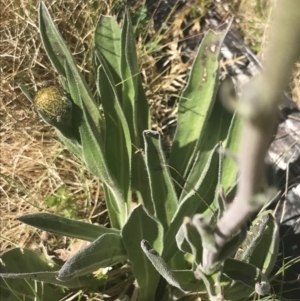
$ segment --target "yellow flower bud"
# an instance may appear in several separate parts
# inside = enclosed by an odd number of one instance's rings
[[[49,87],[44,87],[37,91],[34,98],[34,106],[37,111],[44,120],[50,124],[54,122],[63,123],[67,123],[71,121],[72,117],[72,101],[68,97],[64,90],[58,87],[54,86],[47,86]]]

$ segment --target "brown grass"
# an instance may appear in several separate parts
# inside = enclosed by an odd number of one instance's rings
[[[13,1],[7,0],[1,6],[1,105],[0,109],[1,119],[1,183],[1,236],[0,253],[15,246],[36,248],[39,240],[37,231],[17,221],[17,217],[26,214],[44,211],[53,212],[56,208],[49,208],[44,201],[49,195],[54,195],[59,187],[64,186],[69,193],[75,196],[74,206],[78,212],[80,218],[91,219],[94,214],[98,214],[101,207],[102,198],[99,180],[87,174],[77,158],[65,150],[61,143],[57,141],[55,131],[40,120],[34,112],[31,104],[21,93],[17,85],[20,82],[33,92],[40,86],[47,84],[57,84],[58,78],[45,54],[39,35],[37,15],[38,1],[32,1],[32,7],[25,1]],[[107,12],[107,6],[96,1],[85,4],[84,0],[76,4],[72,1],[45,1],[69,46],[87,79],[92,76],[87,67],[90,63],[90,55],[89,51],[92,40],[93,28],[99,14]],[[91,11],[93,5],[98,7]]]

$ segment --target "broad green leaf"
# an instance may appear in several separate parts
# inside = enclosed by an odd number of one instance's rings
[[[205,285],[208,294],[210,298],[208,299],[211,301],[216,301],[223,300],[222,296],[221,283],[220,281],[222,272],[218,271],[210,275],[206,275],[202,270],[200,264],[195,272],[195,274],[196,278],[203,281]]]
[[[180,271],[172,271],[162,257],[158,253],[155,249],[154,250],[147,240],[142,240],[141,245],[142,249],[148,258],[155,268],[166,281],[171,285],[179,289],[184,292],[192,291],[196,291],[200,288],[201,282],[196,279],[192,271],[186,271],[188,270]]]
[[[126,10],[124,21],[121,33],[121,64],[122,86],[122,96],[123,94],[122,104],[125,117],[127,121],[131,136],[133,150],[132,151],[132,187],[136,194],[138,203],[142,203],[149,212],[153,212],[153,207],[151,199],[148,177],[143,158],[140,154],[135,154],[136,151],[144,149],[142,132],[151,128],[150,121],[150,114],[149,107],[141,79],[136,49],[136,42],[130,18],[129,12]]]
[[[168,167],[164,155],[161,144],[161,141],[159,133],[154,131],[144,131],[145,155],[145,161],[150,183],[151,195],[155,210],[155,215],[162,224],[166,233],[177,209],[178,205],[178,201]]]
[[[203,135],[199,138],[199,142],[197,151],[197,155],[187,178],[183,189],[180,197],[180,201],[185,198],[187,194],[192,194],[191,187],[197,190],[201,183],[199,177],[199,171],[202,171],[205,166],[207,161],[211,155],[215,150],[216,145],[222,146],[222,142],[226,140],[228,133],[229,128],[232,121],[233,115],[225,109],[219,99],[217,98],[215,102],[210,116],[207,121]],[[208,203],[210,199],[214,198],[215,188],[218,173],[216,173],[211,182],[211,187],[210,192],[207,196],[206,200]]]
[[[31,301],[42,300],[44,301],[61,300],[65,297],[66,293],[63,292],[60,288],[40,282],[32,280],[22,279],[16,279],[0,278],[0,300],[7,301]]]
[[[191,191],[191,195],[187,195],[180,203],[170,225],[169,229],[164,238],[164,247],[163,258],[168,262],[172,257],[178,250],[176,244],[175,237],[183,221],[184,217],[190,217],[196,212],[203,212],[206,210],[212,215],[214,208],[211,208],[209,204],[213,202],[213,199],[209,199],[210,203],[207,203],[204,199],[211,189],[215,189],[215,187],[211,187],[211,182],[215,176],[217,180],[217,173],[219,160],[219,156],[217,152],[218,146],[216,146],[214,150],[209,157],[203,170],[199,177],[200,186],[197,191]]]
[[[200,214],[195,214],[197,215],[194,215],[191,222],[195,227],[201,236],[202,244],[203,248],[210,251],[211,252],[217,252],[217,248],[216,243],[214,237],[214,229],[212,225],[210,223],[209,219],[208,219],[204,217]]]
[[[197,293],[206,291],[206,288],[204,282],[198,279],[196,279],[194,272],[191,270],[172,270],[173,274],[178,281],[181,285],[181,287],[185,289],[186,291],[197,292]]]
[[[40,111],[39,115],[45,122],[49,124],[55,128],[57,133],[59,133],[59,137],[64,137],[65,140],[69,140],[73,142],[68,143],[68,146],[72,145],[73,146],[72,150],[80,153],[80,142],[81,144],[79,132],[77,125],[75,124],[70,125],[55,121],[56,120],[50,121],[47,117],[47,116]],[[72,113],[72,120],[74,115]]]
[[[66,294],[58,287],[54,287],[48,284],[32,280],[22,279],[16,279],[1,277],[0,280],[0,300],[7,301],[32,301],[41,300],[45,301],[62,300]]]
[[[269,234],[268,239],[269,237],[269,251],[266,255],[264,263],[262,268],[261,268],[263,273],[268,276],[269,276],[273,269],[275,265],[277,258],[278,258],[279,244],[280,237],[279,236],[279,226],[273,217],[269,220],[268,224]],[[271,240],[270,237],[270,232],[272,233],[271,236]]]
[[[132,141],[136,143],[136,147],[141,148],[143,145],[142,131],[150,129],[150,114],[147,100],[141,79],[136,49],[136,42],[128,10],[126,10],[124,22],[121,34],[121,69],[123,88],[123,93],[124,97],[123,102],[123,110],[129,126],[132,137]]]
[[[197,179],[195,178],[196,181],[191,184],[188,181],[185,185],[186,192],[182,191],[182,196],[185,196],[179,202],[186,202],[189,198],[194,199],[195,203],[196,203],[198,199],[198,206],[200,206],[198,212],[201,212],[209,209],[212,214],[215,207],[211,207],[213,200],[218,179],[218,171],[220,154],[217,153],[221,149],[221,144],[217,143],[208,153],[209,155],[204,162],[205,164],[201,169]],[[200,161],[196,157],[195,166],[197,166]]]
[[[83,282],[82,284],[78,279],[78,278],[71,279],[71,280],[67,282],[63,282],[56,279],[58,272],[59,271],[49,272],[44,272],[46,271],[40,272],[23,272],[21,271],[17,273],[0,273],[0,277],[11,279],[25,279],[34,280],[47,283],[52,284],[63,286],[70,288],[78,288],[83,286]],[[87,283],[84,284],[87,285]]]
[[[225,154],[223,162],[222,169],[221,184],[224,190],[225,196],[236,182],[237,178],[238,166],[236,161],[230,156]],[[224,146],[225,150],[231,153],[233,157],[238,153],[240,138],[241,121],[241,117],[236,113],[232,119],[230,127]]]
[[[186,254],[180,251],[180,248],[177,253],[172,257],[170,261],[168,261],[168,264],[172,270],[185,270],[187,267],[187,261],[185,257]],[[190,255],[192,254],[188,254],[186,255]]]
[[[219,63],[218,58],[221,45],[229,27],[225,31],[219,34],[209,30],[203,38],[192,67],[188,82],[180,97],[178,112],[178,122],[170,157],[170,164],[176,172],[172,172],[172,176],[181,186],[184,184],[182,178],[186,179],[190,170],[197,156],[198,149],[206,129],[206,125],[211,115],[215,99],[216,84],[218,79],[218,71]]]
[[[136,280],[140,289],[140,299],[147,301],[154,301],[156,289],[159,281],[159,274],[148,259],[141,249],[141,241],[145,239],[152,243],[151,244],[155,246],[156,250],[161,254],[163,247],[163,227],[157,220],[146,212],[142,205],[139,205],[134,208],[122,230],[122,236],[128,255],[128,257],[132,265],[132,270]]]
[[[278,253],[279,243],[279,227],[271,214],[265,215],[266,221],[262,221],[262,224],[258,227],[262,227],[262,230],[257,232],[257,236],[261,236],[257,239],[258,243],[254,247],[254,249],[250,255],[249,262],[257,267],[267,276],[270,274],[276,262],[277,257]]]
[[[227,205],[226,202],[226,196],[225,196],[223,187],[220,184],[220,180],[221,176],[219,172],[219,183],[216,189],[216,197],[215,197],[217,201],[217,208],[218,212],[217,213],[217,220],[218,220],[222,217],[223,213],[225,210]],[[220,172],[220,168],[219,166],[219,170]],[[219,160],[222,161],[222,160],[223,159]]]
[[[235,281],[241,282],[243,283],[254,290],[255,286],[257,282],[261,281],[261,277],[262,273],[257,267],[251,264],[242,261],[229,258],[225,261],[223,268],[223,273],[231,279]]]
[[[193,223],[196,227],[198,231],[201,235],[202,244],[203,248],[203,258],[202,269],[206,274],[210,274],[220,269],[225,259],[235,254],[239,247],[245,239],[247,235],[246,227],[242,227],[240,231],[237,233],[228,241],[226,243],[221,250],[219,254],[218,252],[214,236],[214,228],[210,225],[209,220],[204,219],[204,217],[198,214],[193,217]],[[217,260],[214,260],[214,264],[211,264],[211,260],[212,256],[217,256]]]
[[[190,218],[186,217],[183,222],[183,224],[176,236],[177,243],[178,245],[178,239],[182,230],[183,234],[183,235],[186,241],[189,245],[192,253],[194,257],[194,261],[196,265],[197,265],[201,264],[202,260],[202,240],[201,236],[199,232],[193,224]]]
[[[63,39],[57,28],[53,22],[48,10],[45,5],[43,1],[40,1],[39,8],[39,25],[40,33],[43,43],[44,47],[49,58],[52,64],[56,70],[59,74],[65,76],[64,64],[63,60],[65,59],[66,54],[71,58],[71,54],[67,47]]]
[[[198,201],[198,206],[194,212],[199,213],[208,218],[213,219],[217,214],[217,205],[215,201],[215,197],[218,186],[218,176],[220,160],[221,154],[217,151],[221,149],[220,145],[217,145],[214,150],[211,154],[210,163],[209,169],[207,171],[203,180],[201,178],[201,184],[197,191],[190,196],[190,202],[197,203],[197,199]],[[188,196],[184,197],[187,198]]]
[[[109,220],[112,227],[119,227],[120,223],[119,221],[120,217],[118,211],[118,205],[116,201],[115,197],[112,193],[110,189],[105,185],[103,185],[103,190],[105,199],[105,203],[108,211]],[[120,229],[122,228],[117,228]]]
[[[126,201],[116,180],[109,169],[106,161],[104,144],[101,136],[90,114],[90,112],[81,98],[80,87],[79,87],[72,71],[66,61],[65,68],[69,86],[69,90],[73,100],[77,105],[76,109],[81,111],[77,114],[82,116],[79,122],[79,129],[81,137],[82,147],[82,155],[85,163],[89,171],[100,178],[107,186],[110,190],[112,196],[111,201],[113,201],[112,206],[114,207],[117,224],[112,224],[113,227],[119,229],[125,222],[127,214]]]
[[[101,53],[96,53],[97,56],[101,64],[97,71],[97,86],[100,95],[105,117],[105,125],[106,129],[105,136],[105,157],[106,163],[113,176],[117,181],[122,193],[125,202],[127,202],[129,207],[129,203],[131,200],[130,189],[131,171],[131,139],[129,129],[120,104],[120,100],[118,96],[113,77],[107,64]]]
[[[226,242],[221,251],[219,256],[219,260],[222,261],[223,261],[234,254],[238,249],[241,245],[247,236],[247,231],[246,226],[242,226],[238,233],[232,237],[229,241]]]
[[[202,144],[200,144],[199,157],[196,158],[195,162],[181,195],[181,201],[185,201],[187,198],[191,197],[196,199],[201,198],[203,199],[196,211],[204,214],[205,216],[210,217],[215,209],[222,209],[217,206],[216,198],[215,194],[218,198],[218,189],[217,185],[220,180],[220,175],[223,163],[222,145],[222,141],[226,141],[229,128],[233,118],[232,114],[226,111],[219,100],[214,105],[213,111],[207,123],[207,130],[203,136]],[[207,177],[199,176],[199,170],[203,171],[207,160],[209,160],[216,150],[220,151],[219,157],[215,156],[210,167]]]
[[[82,99],[89,111],[92,119],[96,127],[100,131],[101,123],[101,116],[94,100],[91,92],[84,78],[77,67],[71,53],[67,47],[57,28],[53,22],[49,13],[43,1],[41,1],[39,7],[39,24],[40,32],[44,47],[51,62],[59,74],[66,76],[65,61],[66,61],[71,70],[79,88],[80,93]],[[81,107],[79,103],[75,104]]]
[[[165,278],[169,284],[183,291],[185,291],[184,290],[174,274],[167,264],[155,249],[152,248],[152,247],[147,240],[142,240],[141,245],[141,247],[144,252],[151,263],[155,268],[159,274]]]
[[[87,279],[79,279],[77,278],[67,282],[63,283],[56,279],[58,267],[41,259],[39,255],[30,250],[24,249],[16,248],[3,253],[0,258],[1,259],[0,270],[0,300],[17,300],[18,296],[22,300],[34,300],[38,296],[42,300],[54,300],[48,298],[48,294],[57,300],[63,297],[62,290],[58,288],[56,289],[48,285],[48,283],[71,288],[83,287],[88,285]]]
[[[90,244],[76,253],[74,256],[67,260],[58,273],[57,279],[63,281],[67,281],[75,278],[80,276],[87,275],[101,268],[108,267],[124,261],[128,259],[126,252],[122,239],[120,235],[111,233],[107,233],[102,235]]]
[[[181,251],[185,253],[193,254],[193,252],[190,244],[187,240],[185,234],[184,228],[185,226],[184,222],[183,222],[176,235],[176,240],[177,248]],[[194,257],[193,260],[194,262]]]
[[[112,233],[117,234],[121,231],[115,229],[107,228],[100,225],[95,225],[62,217],[57,215],[46,213],[39,213],[35,214],[31,214],[22,216],[17,219],[24,223],[42,230],[53,233],[83,240],[92,241],[96,239],[103,234],[108,233]]]
[[[59,138],[70,152],[76,155],[79,159],[83,160],[82,155],[82,146],[75,140],[70,139],[65,137],[59,130],[56,130],[56,132]]]
[[[121,62],[121,31],[115,17],[100,15],[100,16],[95,29],[94,39],[95,47],[96,51],[102,55],[105,59],[114,80],[115,84],[120,84],[122,76],[121,75],[121,70],[120,66]]]
[[[242,260],[240,261],[248,262],[251,257],[254,250],[260,242],[263,236],[263,234],[267,226],[268,218],[268,211],[264,211],[262,214],[258,215],[258,216],[252,223],[248,232],[245,240],[240,247],[240,248],[235,255],[235,259]]]
[[[131,179],[132,183],[132,190],[136,199],[137,203],[143,204],[149,213],[154,214],[154,208],[151,196],[150,186],[149,179],[147,173],[144,156],[142,147],[140,150],[133,149],[132,154],[132,175]]]
[[[253,287],[246,286],[243,282],[232,281],[231,285],[230,285],[224,288],[224,299],[227,300],[238,301],[242,301],[249,300],[249,298],[253,295],[255,291],[254,291]]]

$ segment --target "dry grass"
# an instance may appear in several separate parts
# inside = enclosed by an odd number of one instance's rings
[[[27,1],[12,1],[8,0],[1,4],[1,87],[1,159],[1,236],[0,253],[16,246],[23,247],[38,248],[40,230],[36,231],[18,222],[16,218],[21,215],[44,211],[53,212],[56,208],[49,208],[44,201],[49,195],[54,195],[59,187],[64,186],[69,193],[74,196],[74,206],[80,218],[97,220],[94,216],[103,210],[102,198],[99,180],[87,174],[77,158],[68,152],[64,148],[57,140],[54,130],[42,122],[34,112],[30,103],[21,93],[17,85],[20,82],[25,85],[33,92],[40,86],[47,84],[57,84],[58,79],[43,49],[38,30],[37,9],[39,1],[32,1],[31,7]],[[90,52],[92,40],[93,28],[101,10],[104,14],[107,10],[107,6],[96,1],[81,1],[76,4],[71,1],[45,1],[63,34],[87,79],[93,75],[88,71],[90,63]]]
[[[4,0],[1,4],[1,30],[0,34],[1,76],[0,114],[1,118],[0,190],[1,198],[0,207],[1,211],[0,224],[1,228],[0,253],[15,247],[24,247],[41,250],[41,232],[18,222],[16,218],[22,215],[37,212],[56,212],[57,208],[49,207],[44,200],[49,196],[54,195],[62,185],[73,198],[77,217],[89,221],[107,223],[106,217],[102,215],[104,208],[101,185],[98,179],[88,174],[77,158],[68,152],[57,139],[54,130],[42,122],[34,112],[30,103],[21,93],[17,85],[20,82],[33,92],[39,87],[48,84],[57,84],[59,80],[46,56],[39,36],[37,15],[38,1]],[[169,102],[170,95],[176,95],[185,82],[190,62],[183,63],[178,48],[178,43],[184,38],[183,31],[184,19],[189,12],[188,10],[178,17],[169,31],[162,36],[154,33],[150,25],[147,45],[142,34],[138,46],[143,76],[152,112],[153,127],[161,131],[162,125],[177,112]],[[81,1],[50,0],[45,2],[54,20],[75,57],[80,68],[89,83],[95,77],[91,69],[91,56],[93,29],[100,13],[111,14],[112,1],[95,1],[91,0]],[[266,5],[257,12],[257,1],[233,1],[233,10],[238,13],[239,21],[236,25],[244,35],[247,44],[259,51],[268,18]],[[157,54],[164,46],[165,62],[168,66],[163,74],[156,68],[155,62],[161,58]],[[293,95],[300,102],[300,82],[299,67],[292,86]],[[52,245],[57,248],[67,246],[66,242],[53,236]],[[154,46],[154,50],[149,50],[151,42]],[[195,19],[201,16],[201,11]]]

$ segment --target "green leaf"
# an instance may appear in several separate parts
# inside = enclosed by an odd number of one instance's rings
[[[142,240],[141,245],[142,250],[143,250],[147,257],[160,275],[161,275],[166,279],[169,284],[180,289],[180,290],[184,291],[184,290],[174,274],[167,264],[159,254],[156,250],[154,250],[147,240]]]
[[[80,239],[88,241],[92,241],[96,239],[103,234],[108,233],[112,233],[117,234],[121,231],[115,229],[107,228],[100,225],[95,225],[62,217],[57,215],[46,213],[39,213],[35,214],[31,214],[22,216],[17,219],[24,223],[37,228],[45,231],[62,235],[69,237]]]
[[[142,205],[139,205],[134,208],[122,230],[122,235],[125,246],[126,247],[129,259],[132,265],[132,270],[136,280],[140,289],[140,299],[145,301],[149,300],[154,301],[156,289],[159,281],[159,274],[148,259],[141,249],[141,242],[144,238],[151,242],[151,244],[155,246],[156,250],[161,253],[163,248],[163,227],[157,220],[146,212]]]
[[[39,8],[39,26],[40,32],[44,47],[49,58],[56,70],[59,74],[65,76],[64,65],[63,61],[66,54],[71,58],[71,55],[65,44],[62,37],[58,31],[52,20],[48,11],[43,1],[40,1]]]
[[[185,228],[185,222],[184,220],[176,235],[176,243],[179,250],[186,253],[193,254],[193,250],[191,245],[189,241],[187,240],[185,231],[184,226]],[[193,257],[193,261],[195,260]]]
[[[123,101],[123,109],[129,126],[133,141],[139,149],[143,146],[142,131],[150,129],[150,114],[147,100],[141,79],[136,49],[136,43],[128,9],[126,10],[124,22],[121,34],[121,71],[123,82],[123,93],[126,97]]]
[[[206,125],[210,117],[215,100],[216,84],[218,80],[218,67],[219,63],[218,58],[221,45],[229,27],[221,34],[217,34],[212,31],[208,31],[202,41],[192,67],[188,82],[180,97],[178,113],[178,123],[172,148],[170,158],[170,164],[175,170],[171,176],[178,182],[180,187],[184,184],[182,180],[187,178],[189,172],[198,156],[197,152],[201,141],[205,132]]]
[[[122,85],[122,92],[123,98],[122,103],[124,114],[128,124],[131,136],[132,145],[133,149],[132,154],[132,187],[136,194],[138,203],[142,203],[149,212],[153,212],[153,204],[152,204],[148,178],[143,157],[139,154],[135,155],[135,151],[143,149],[143,131],[151,128],[150,121],[150,114],[149,107],[143,86],[138,65],[138,60],[136,50],[136,42],[130,18],[129,12],[126,10],[124,21],[121,33],[121,63]]]
[[[184,288],[185,291],[198,292],[202,292],[206,291],[206,288],[204,282],[198,279],[196,279],[194,272],[191,270],[172,270],[172,272],[174,276],[180,284],[182,288]]]
[[[119,222],[120,217],[118,211],[118,205],[115,197],[109,188],[105,185],[103,185],[103,189],[105,200],[106,207],[107,207],[110,224],[114,227],[116,227],[119,229],[121,229],[120,224],[120,220]]]
[[[196,212],[202,212],[208,209],[210,213],[213,213],[213,208],[210,209],[210,204],[206,203],[203,198],[209,192],[212,179],[215,177],[217,178],[217,171],[219,160],[219,156],[216,151],[218,148],[218,144],[214,149],[207,161],[205,166],[200,176],[199,182],[200,184],[198,191],[193,190],[180,202],[176,212],[173,218],[169,229],[165,235],[164,242],[164,247],[163,258],[168,262],[172,257],[178,250],[176,244],[175,237],[182,223],[185,216],[190,217]],[[210,202],[214,201],[211,198]]]
[[[247,230],[246,226],[242,226],[238,233],[233,236],[229,241],[227,241],[221,250],[220,254],[219,255],[219,261],[221,262],[225,260],[227,258],[231,256],[236,252],[243,242],[247,236]]]
[[[182,225],[176,236],[176,241],[178,246],[179,245],[182,251],[182,248],[186,249],[186,251],[194,255],[194,263],[197,265],[201,264],[202,260],[202,241],[201,236],[199,232],[193,224],[190,218],[186,217],[184,220]],[[186,245],[186,244],[188,244],[188,249]]]
[[[107,166],[117,181],[122,193],[125,202],[127,202],[129,208],[131,199],[130,191],[131,191],[130,185],[131,169],[131,139],[129,129],[120,104],[114,80],[107,63],[100,53],[96,53],[97,56],[101,64],[97,71],[97,86],[100,95],[105,117],[106,130],[105,135],[105,157]]]
[[[90,244],[76,253],[74,256],[67,260],[58,273],[57,279],[63,281],[67,281],[75,278],[80,276],[89,274],[101,268],[108,267],[127,260],[127,255],[126,250],[124,246],[123,241],[120,235],[111,233],[107,233],[102,235]]]
[[[16,248],[5,252],[1,255],[0,276],[0,292],[1,300],[15,300],[18,295],[21,301],[23,295],[26,296],[26,300],[36,300],[34,297],[36,293],[42,300],[43,296],[47,297],[47,293],[53,294],[53,296],[59,296],[60,299],[63,296],[60,290],[54,289],[46,284],[48,283],[71,288],[76,288],[89,285],[86,279],[79,279],[77,278],[63,283],[56,279],[58,267],[41,259],[39,255],[30,250],[25,249]],[[44,282],[44,284],[35,283],[35,281]],[[45,298],[45,300],[54,300]],[[37,290],[34,289],[36,284]]]
[[[71,53],[67,47],[51,18],[51,17],[43,1],[41,1],[39,7],[39,24],[40,32],[44,47],[51,62],[59,74],[66,76],[65,61],[66,61],[71,70],[79,88],[80,93],[82,99],[89,111],[92,119],[96,127],[100,130],[101,124],[101,116],[94,100],[91,92],[84,78],[77,67]],[[79,102],[75,104],[80,106]]]
[[[257,267],[267,276],[270,274],[276,262],[277,257],[278,253],[279,243],[279,227],[271,214],[268,214],[266,217],[267,219],[265,223],[265,227],[262,228],[262,231],[258,232],[258,234],[260,237],[249,259],[249,262]]]
[[[225,196],[235,184],[237,179],[238,166],[236,161],[230,156],[225,154],[225,158],[224,156],[222,167],[221,184],[224,190]],[[225,150],[230,154],[234,155],[238,153],[240,138],[241,121],[241,117],[236,113],[232,119],[230,127],[224,146]]]
[[[72,98],[78,107],[77,109],[81,111],[82,116],[80,121],[79,128],[82,144],[82,155],[85,163],[89,171],[100,178],[110,190],[111,192],[113,204],[112,205],[115,211],[114,215],[116,216],[116,223],[111,225],[115,228],[121,228],[125,221],[127,216],[126,200],[122,194],[121,190],[116,180],[113,176],[107,165],[104,146],[101,135],[96,126],[91,116],[90,111],[82,100],[80,86],[78,85],[73,73],[67,62],[66,61],[65,68],[69,86],[69,90]]]
[[[223,268],[223,273],[231,279],[235,281],[241,282],[245,284],[246,286],[250,287],[254,290],[256,282],[259,282],[261,278],[261,272],[258,268],[251,264],[237,260],[229,258],[227,260],[226,258]]]
[[[210,217],[214,210],[218,208],[216,193],[217,185],[220,181],[220,170],[222,170],[222,163],[223,159],[222,148],[222,141],[226,141],[228,133],[233,117],[222,105],[218,97],[216,102],[214,105],[212,113],[207,123],[206,128],[199,146],[199,150],[196,158],[181,194],[180,201],[184,201],[190,197],[194,198],[195,204],[200,197],[202,200],[196,211],[204,214],[205,216]],[[207,168],[206,162],[211,159],[211,157],[217,150],[220,152],[219,156],[214,156],[209,171],[209,175],[206,176],[205,168]],[[203,171],[201,175],[199,175],[199,171]],[[223,211],[219,210],[219,214]]]
[[[266,214],[262,214],[264,215],[259,215],[252,223],[245,241],[241,246],[240,250],[236,254],[235,258],[240,260],[243,261],[248,262],[251,257],[254,250],[260,242],[262,238],[267,225],[268,217]]]
[[[210,224],[209,220],[205,218],[200,214],[195,214],[192,219],[192,223],[195,227],[201,236],[202,244],[203,248],[210,251],[211,252],[216,252],[218,251],[214,237],[214,229],[212,225]]]
[[[155,268],[166,281],[171,285],[179,289],[184,292],[192,291],[196,291],[200,288],[201,282],[196,279],[192,271],[185,270],[181,271],[172,271],[167,264],[155,249],[154,250],[147,240],[142,240],[141,245],[142,249]]]
[[[222,217],[224,210],[225,212],[226,206],[226,196],[225,196],[223,187],[222,187],[219,183],[216,190],[217,208],[218,212],[217,219],[218,220]],[[219,175],[219,182],[220,184],[220,173]]]
[[[62,132],[56,129],[56,132],[59,138],[71,153],[75,154],[79,159],[83,160],[82,155],[82,146],[75,140],[67,138],[61,133]]]
[[[197,151],[197,155],[187,178],[183,189],[180,198],[180,202],[189,195],[193,194],[190,188],[192,187],[196,190],[198,189],[203,179],[199,177],[199,171],[203,170],[205,166],[207,161],[215,150],[217,144],[221,150],[223,141],[225,141],[227,137],[230,125],[232,121],[233,115],[225,109],[218,98],[214,104],[211,114],[206,123],[203,135],[199,139],[199,143]],[[211,184],[205,199],[207,203],[211,202],[214,198],[215,188],[217,184],[218,176],[217,169],[215,172],[215,176],[211,178]]]
[[[60,292],[58,288],[54,288],[49,285],[21,279],[8,279],[0,278],[0,296],[1,300],[8,301],[34,301],[38,300],[49,301],[53,300],[54,297],[56,301],[57,300],[61,300],[66,295],[62,293],[64,292]]]
[[[17,273],[0,273],[0,277],[6,278],[9,279],[24,279],[33,280],[46,283],[51,284],[62,286],[69,288],[79,288],[84,286],[88,286],[89,282],[87,278],[83,281],[78,279],[78,278],[71,279],[65,282],[60,282],[62,281],[57,280],[58,271],[52,272],[44,272],[46,271],[40,272],[31,272],[27,273],[21,271]],[[28,256],[26,256],[26,261],[28,258]]]
[[[95,47],[96,51],[104,57],[107,64],[112,75],[114,81],[117,85],[121,83],[121,70],[120,66],[121,62],[121,31],[116,21],[115,17],[100,15],[100,16],[95,29],[94,39]]]
[[[273,269],[275,265],[277,258],[278,258],[279,244],[280,237],[279,236],[279,226],[275,220],[272,216],[268,222],[268,228],[269,232],[268,239],[268,247],[269,251],[266,255],[263,266],[261,269],[263,273],[267,276],[269,276]],[[267,242],[264,242],[265,245],[267,245]]]
[[[249,300],[250,296],[252,296],[253,295],[255,291],[254,291],[253,287],[246,286],[243,282],[233,281],[224,289],[224,299],[227,300],[238,301],[242,301]],[[222,278],[228,279],[223,273]]]
[[[155,215],[162,224],[165,232],[168,230],[169,226],[178,206],[178,201],[168,167],[164,155],[161,144],[161,141],[159,133],[154,131],[144,131],[145,155],[145,161],[150,183],[151,193],[152,198],[155,210]]]
[[[6,278],[1,276],[0,281],[0,300],[7,301],[33,301],[40,300],[47,301],[58,300],[62,300],[65,295],[60,288],[49,285],[45,283],[38,282],[33,280],[21,279]]]
[[[196,278],[200,280],[200,279],[204,282],[207,292],[209,295],[211,301],[216,301],[223,300],[222,296],[221,285],[220,286],[221,271],[218,271],[210,275],[206,275],[201,268],[200,264],[195,272],[195,274]]]

